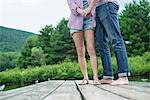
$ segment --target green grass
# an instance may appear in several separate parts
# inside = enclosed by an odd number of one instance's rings
[[[83,77],[79,67],[79,64],[76,62],[64,61],[63,63],[55,65],[51,65],[39,67],[31,67],[31,66],[27,69],[21,69],[17,67],[14,69],[9,70],[1,72],[0,73],[0,83],[8,84],[11,83],[18,83],[22,84],[29,83],[34,83],[35,80],[44,81],[48,80],[49,79],[64,79],[62,80],[69,79],[82,79]],[[141,56],[134,57],[130,57],[129,60],[131,75],[134,76],[146,76],[146,75],[150,76],[150,53],[145,53],[144,55],[140,57]],[[113,69],[115,74],[117,73],[117,67],[115,57],[113,57],[112,60]],[[99,76],[101,79],[102,75],[102,65],[100,59],[101,58],[98,58],[99,72]],[[91,79],[92,77],[92,70],[89,59],[87,62],[88,70],[88,72]]]

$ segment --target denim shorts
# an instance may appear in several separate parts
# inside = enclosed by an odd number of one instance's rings
[[[86,30],[94,30],[94,28],[92,22],[92,18],[84,18],[83,21],[83,28],[81,29],[70,29],[70,34],[72,37],[73,33],[79,32],[77,33],[82,33]]]

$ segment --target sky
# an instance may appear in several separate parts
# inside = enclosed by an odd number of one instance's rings
[[[39,29],[40,30],[46,26],[44,25],[51,25],[55,26],[60,22],[63,17],[67,19],[69,18],[70,12],[70,11],[67,4],[67,0],[0,0],[0,26],[3,26],[16,29],[27,31],[35,33],[39,33]],[[125,4],[129,3],[133,0],[119,0],[120,7],[119,12],[121,12],[124,8]]]

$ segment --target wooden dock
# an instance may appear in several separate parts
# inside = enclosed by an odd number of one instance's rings
[[[43,82],[28,86],[12,90],[3,92],[0,93],[0,100],[150,100],[150,83],[136,82],[130,82],[130,84],[128,85],[115,86],[105,85],[99,85],[95,86],[93,84],[92,86],[92,81],[90,81],[91,84],[87,85],[77,85],[82,81],[80,80],[74,80],[76,81],[70,80],[66,81],[60,80],[51,80],[49,81]]]

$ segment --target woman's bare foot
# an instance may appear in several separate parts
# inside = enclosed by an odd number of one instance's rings
[[[98,79],[94,79],[93,81],[93,85],[100,85],[101,84],[99,80]]]
[[[78,85],[85,85],[89,84],[89,79],[83,79],[81,83]]]
[[[100,82],[102,84],[111,84],[113,81],[113,79],[101,79]]]
[[[128,77],[121,77],[119,78],[110,84],[111,85],[115,86],[116,85],[128,85],[129,83]]]

